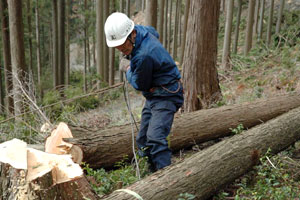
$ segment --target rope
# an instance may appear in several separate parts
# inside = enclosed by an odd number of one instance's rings
[[[128,86],[127,81],[124,81],[124,83],[123,88],[125,101],[128,109],[129,114],[130,113],[132,133],[132,149],[136,165],[136,172],[139,180],[141,179],[140,175],[140,171],[136,155],[135,150],[135,144],[134,127],[134,123],[138,132],[138,128],[132,112],[131,109],[130,101],[128,91]]]

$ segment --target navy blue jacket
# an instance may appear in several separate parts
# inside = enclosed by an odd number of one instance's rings
[[[162,45],[158,39],[159,35],[153,27],[147,26],[135,25],[135,29],[137,33],[135,40],[135,46],[131,54],[130,70],[128,70],[126,74],[128,82],[137,90],[141,91],[146,98],[150,98],[154,96],[173,96],[177,94],[169,92],[162,87],[166,88],[170,91],[176,91],[177,87],[181,87],[178,81],[181,77],[180,73],[175,63],[170,55]],[[155,88],[154,92],[150,92],[150,88]]]

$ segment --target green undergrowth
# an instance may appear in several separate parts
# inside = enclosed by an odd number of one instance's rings
[[[238,179],[226,189],[219,192],[213,199],[216,200],[228,199],[243,200],[249,199],[262,200],[268,199],[271,200],[275,200],[300,199],[300,175],[299,177],[300,162],[294,160],[290,158],[290,153],[292,150],[290,150],[282,152],[276,155],[273,155],[268,152],[261,158],[259,165],[255,166],[253,170]]]
[[[90,168],[88,164],[83,164],[83,168],[87,176],[89,181],[96,193],[100,196],[102,196],[110,193],[117,189],[120,189],[129,185],[139,180],[138,179],[136,168],[134,164],[128,163],[128,158],[125,157],[122,161],[116,163],[115,167],[119,169],[108,171],[102,168],[93,170],[95,169]],[[140,177],[143,178],[149,174],[147,163],[147,158],[138,158],[139,163]]]

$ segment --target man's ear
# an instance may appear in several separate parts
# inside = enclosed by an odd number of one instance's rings
[[[137,31],[135,30],[133,30],[131,36],[131,38],[134,42],[137,34]]]

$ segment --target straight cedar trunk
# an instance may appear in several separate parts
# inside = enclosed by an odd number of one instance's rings
[[[103,15],[103,8],[104,8],[102,0],[96,0],[96,50],[97,54],[96,61],[97,69],[97,73],[100,77],[102,79],[98,81],[97,86],[98,89],[101,88],[101,80],[103,80],[104,74],[104,61],[103,63],[104,55],[103,43],[104,31],[104,25],[103,20],[104,22]]]
[[[105,83],[109,84],[109,49],[106,43],[106,40],[104,35],[103,40],[104,56],[104,79]],[[107,0],[102,1],[104,2],[104,23],[109,15],[109,8],[110,2],[111,1]],[[103,27],[102,29],[104,29]]]
[[[9,0],[8,3],[9,23],[10,43],[10,47],[12,62],[12,68],[13,84],[14,90],[13,88],[14,102],[14,112],[15,116],[19,116],[24,110],[22,102],[22,93],[20,87],[24,87],[18,83],[25,84],[25,74],[27,73],[27,69],[25,61],[24,35],[23,23],[22,18],[22,0]]]
[[[39,22],[39,12],[38,1],[36,1],[35,13],[36,31],[36,52],[37,64],[37,68],[38,86],[39,98],[42,99],[43,97],[43,91],[41,83],[41,58],[40,43],[40,39]]]
[[[276,29],[276,34],[279,34],[281,25],[282,18],[283,12],[285,1],[286,0],[280,0],[280,5],[277,18]]]
[[[241,18],[242,4],[242,0],[238,0],[238,10],[236,16],[236,23],[234,35],[233,51],[233,53],[235,53],[236,55],[237,51],[238,42],[239,34],[240,22]]]
[[[170,16],[172,16],[172,6],[173,8],[172,0],[169,0],[169,10],[168,25],[168,35],[167,48],[170,55],[171,53],[171,47],[172,31],[172,18],[174,18]]]
[[[32,35],[31,18],[31,0],[27,0],[27,15],[28,35],[29,51],[29,73],[32,73],[33,75],[33,55],[32,51],[33,53],[32,42]]]
[[[53,62],[52,60],[53,76],[53,85],[55,89],[58,89],[59,83],[59,78],[58,59],[58,17],[57,4],[57,0],[52,0],[52,43],[52,56]]]
[[[9,27],[8,8],[7,1],[5,0],[0,0],[0,17],[2,25],[2,38],[4,66],[5,86],[6,100],[7,98],[6,104],[6,108],[8,115],[10,115],[14,114],[14,103],[12,94],[11,94],[13,90],[12,71],[11,61],[10,44]]]
[[[71,4],[70,0],[67,0],[66,3],[66,85],[68,86],[70,83],[70,14]]]
[[[87,52],[87,48],[90,48],[88,47],[87,46],[88,41],[87,28],[88,30],[87,23],[87,17],[88,16],[84,15],[84,37],[83,41],[84,43],[84,62],[83,79],[83,88],[85,95],[87,92],[87,71],[88,65],[87,58],[88,60]],[[84,4],[85,12],[87,12],[87,0],[84,0]]]
[[[254,17],[255,5],[255,0],[249,0],[249,6],[248,10],[247,23],[245,43],[244,55],[246,56],[252,47],[253,28]]]
[[[164,37],[165,37],[163,29],[164,29],[164,14],[165,0],[160,0],[159,5],[159,24],[158,22],[159,26],[158,28],[159,38],[160,42],[163,44]]]
[[[176,2],[175,7],[175,16],[174,25],[173,40],[173,45],[172,50],[173,48],[172,55],[173,59],[176,60],[177,58],[177,41],[178,37],[177,39],[178,31],[178,14],[179,0],[174,1]]]
[[[1,63],[0,66],[0,112],[3,116],[5,114],[5,110],[4,107],[5,109],[4,99],[3,80],[2,82],[3,78],[2,76],[3,66],[2,68]],[[0,63],[3,62],[1,60],[1,56],[0,54]]]
[[[272,153],[278,153],[291,145],[295,142],[300,139],[300,108],[297,108],[275,119],[218,143],[198,153],[178,164],[169,167],[141,180],[126,188],[140,195],[143,199],[162,200],[166,200],[177,199],[181,193],[188,193],[194,195],[196,199],[206,200],[225,185],[230,183],[248,171],[252,169],[252,167],[258,163],[260,157],[264,155],[270,147]],[[125,200],[135,199],[131,196],[124,192],[116,191],[104,199]]]
[[[189,147],[196,144],[221,137],[223,137],[231,134],[230,128],[236,128],[239,124],[243,124],[246,129],[256,125],[267,121],[281,114],[299,106],[300,106],[300,95],[288,95],[286,96],[280,96],[272,98],[244,104],[227,106],[187,113],[175,118],[171,132],[170,141],[171,149],[174,151]],[[130,160],[133,156],[132,150],[131,125],[114,127],[103,130],[89,130],[73,127],[72,132],[75,138],[64,140],[68,142],[79,146],[83,151],[83,162],[88,163],[91,167],[96,168],[104,167],[107,168],[111,167],[118,161],[122,160],[127,154]]]
[[[222,62],[223,67],[224,69],[228,69],[230,64],[229,62],[230,56],[231,37],[232,28],[233,10],[234,4],[234,0],[229,0],[228,4],[227,5],[226,19],[225,32],[223,47]]]
[[[263,32],[263,28],[264,12],[265,4],[265,0],[261,0],[260,13],[259,23],[258,28],[258,42],[262,37]]]
[[[273,21],[274,5],[274,0],[271,0],[269,10],[268,22],[267,27],[267,32],[266,45],[269,46],[271,42],[272,27]]]
[[[149,1],[146,1],[146,8],[145,25],[147,26],[151,26],[155,28],[156,30],[157,20],[157,0],[153,0]]]
[[[190,0],[186,0],[185,5],[184,18],[183,33],[181,45],[181,52],[180,59],[180,63],[182,66],[184,54],[186,41],[186,37],[187,27],[188,19],[190,4]]]
[[[188,26],[187,38],[183,66],[183,84],[185,92],[184,97],[185,98],[184,105],[184,111],[190,112],[204,108],[208,108],[212,104],[221,99],[221,93],[216,65],[217,61],[217,41],[219,18],[220,4],[220,0],[203,0],[201,1],[191,1]]]
[[[63,97],[63,90],[65,83],[65,0],[59,0],[58,3],[58,48],[58,57],[59,81],[59,86],[61,89],[61,91],[60,92]]]
[[[164,36],[163,41],[163,45],[166,50],[167,48],[167,43],[168,37],[167,39],[168,27],[168,7],[169,3],[168,2],[170,1],[166,0],[165,1],[165,5],[164,10],[165,8],[164,15],[164,20],[163,18],[164,22],[163,34]]]

